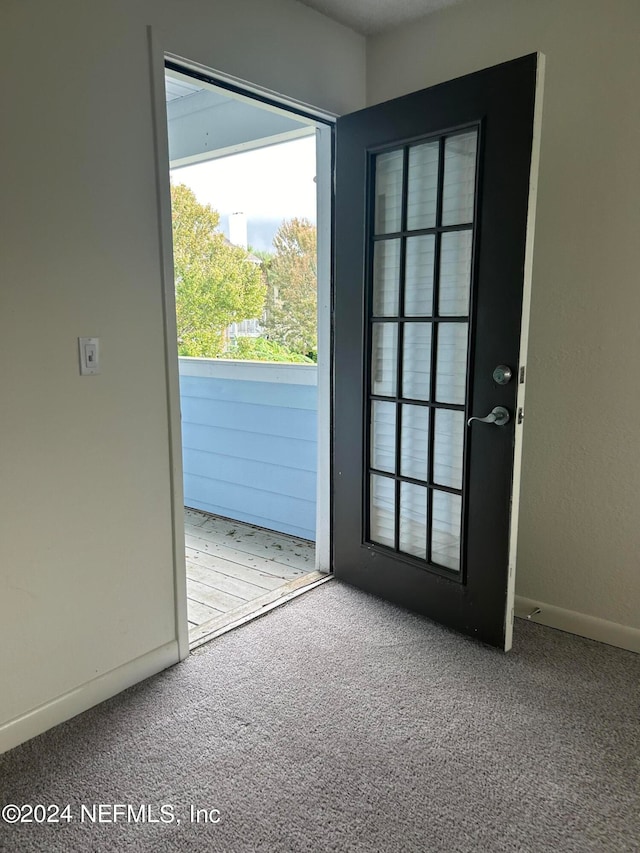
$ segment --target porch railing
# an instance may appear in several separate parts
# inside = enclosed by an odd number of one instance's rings
[[[317,425],[317,369],[315,365],[238,361],[180,357],[179,364],[183,444],[184,493],[187,506],[276,530],[306,539],[315,540]]]

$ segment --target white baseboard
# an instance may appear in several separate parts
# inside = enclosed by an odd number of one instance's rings
[[[179,661],[178,644],[175,640],[94,679],[0,726],[0,754],[36,736],[117,694],[127,688],[163,670]]]
[[[640,653],[640,629],[635,628],[608,621],[600,618],[540,602],[532,599],[516,596],[515,601],[515,616],[524,619],[624,649]]]

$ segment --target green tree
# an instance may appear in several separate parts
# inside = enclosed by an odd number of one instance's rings
[[[219,214],[208,205],[200,204],[191,190],[183,184],[171,186],[177,327],[179,354],[185,356],[218,357],[224,349],[224,331],[233,322],[260,317],[264,309],[266,290],[261,267],[250,260],[248,252],[242,248],[231,245],[217,228],[219,223]]]
[[[282,223],[273,240],[275,252],[266,266],[268,286],[265,325],[265,334],[272,340],[292,351],[317,359],[317,238],[316,227],[305,219],[293,218]]]
[[[240,337],[224,352],[223,357],[232,359],[275,362],[312,364],[313,360],[297,352],[293,352],[275,341],[263,338]]]

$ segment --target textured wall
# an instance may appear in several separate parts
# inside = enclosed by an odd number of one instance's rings
[[[0,5],[0,154],[4,168],[0,201],[0,365],[0,750],[4,724],[168,644],[176,638],[166,371],[147,25],[153,25],[167,50],[331,111],[355,109],[364,103],[364,39],[291,0],[1,0]],[[100,336],[102,348],[102,374],[80,378],[77,361],[77,336]]]

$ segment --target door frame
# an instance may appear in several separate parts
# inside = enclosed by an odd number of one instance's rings
[[[316,510],[316,571],[331,573],[331,470],[333,331],[332,311],[333,295],[332,264],[334,135],[337,116],[190,60],[167,50],[157,29],[149,26],[147,30],[149,51],[153,132],[163,315],[164,352],[167,402],[175,615],[175,627],[180,659],[185,659],[190,653],[187,610],[181,413],[178,365],[170,186],[169,173],[170,167],[164,79],[166,62],[174,63],[192,74],[253,103],[258,102],[273,111],[305,118],[316,126],[318,271],[318,432]]]
[[[517,380],[517,393],[515,413],[517,427],[515,431],[513,462],[512,495],[517,495],[519,499],[512,501],[509,536],[507,600],[507,616],[505,628],[505,650],[509,651],[512,646],[515,609],[515,590],[519,513],[522,494],[521,488],[523,434],[522,426],[525,414],[525,398],[530,319],[535,231],[539,174],[546,57],[544,53],[537,51],[536,87],[534,104],[533,127],[530,168],[530,175],[525,246],[519,360],[520,370]]]

